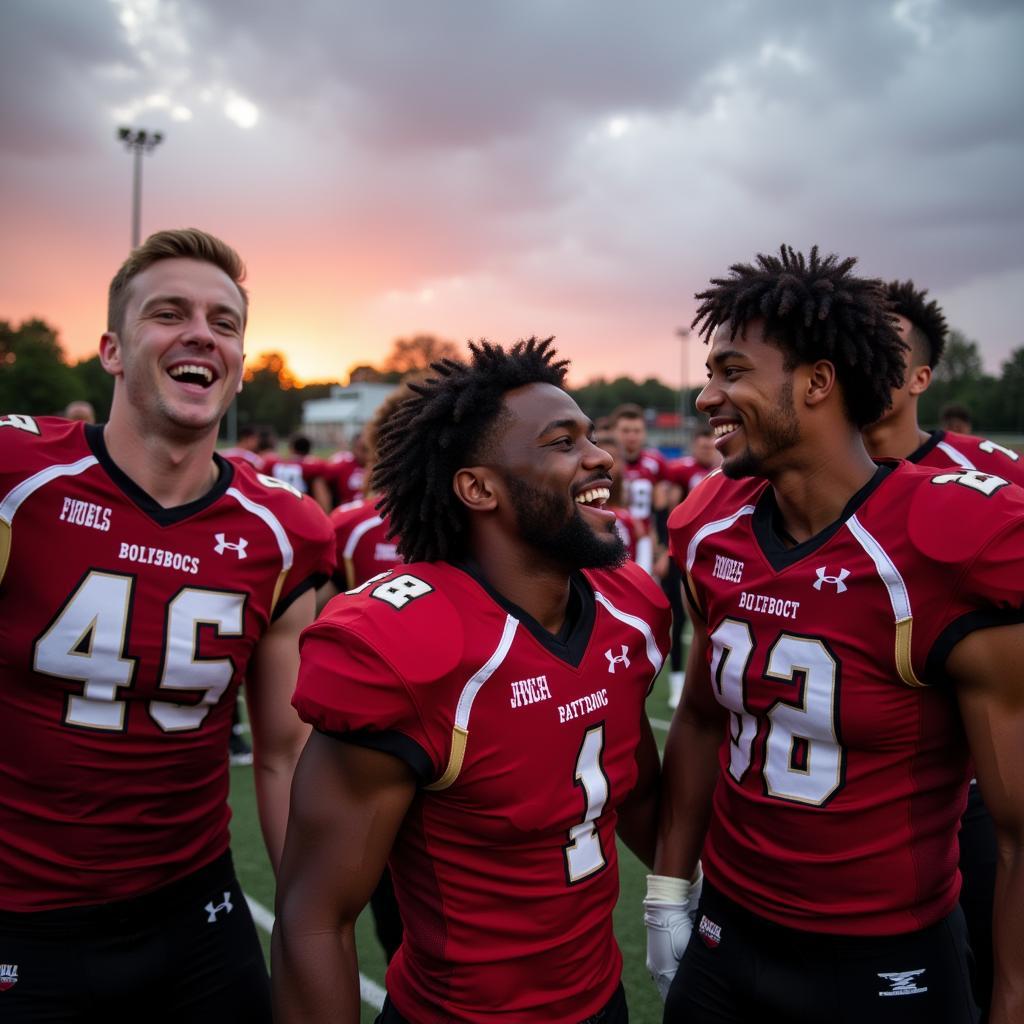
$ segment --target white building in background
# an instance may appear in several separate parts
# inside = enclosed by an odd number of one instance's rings
[[[364,382],[345,386],[333,386],[329,398],[311,400],[303,403],[303,419],[302,430],[313,442],[316,447],[347,447],[374,415],[384,400],[395,388],[396,384],[372,383]]]

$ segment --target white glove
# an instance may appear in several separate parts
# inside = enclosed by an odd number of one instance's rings
[[[646,965],[664,1001],[694,927],[702,885],[703,877],[699,864],[694,881],[659,875],[647,875],[647,892],[644,902],[644,920],[647,931],[647,954]]]

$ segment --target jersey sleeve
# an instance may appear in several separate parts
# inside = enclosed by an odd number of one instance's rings
[[[289,533],[293,550],[293,564],[286,576],[274,612],[275,619],[299,597],[310,589],[318,588],[332,578],[336,563],[336,547],[334,531],[326,514],[312,498],[306,496],[300,499],[298,514],[289,518]]]
[[[433,745],[406,682],[393,665],[358,634],[328,621],[320,620],[304,632],[300,643],[301,661],[293,703],[301,718],[318,730],[344,740],[390,753],[409,764],[421,784],[427,784],[442,773],[441,754]]]
[[[694,490],[671,512],[668,521],[669,547],[671,557],[680,569],[687,598],[692,608],[703,618],[705,603],[703,596],[698,591],[690,572],[690,545],[701,526],[710,518],[714,519],[713,510],[720,506],[724,508],[722,492],[730,482],[717,469],[703,479],[701,487]]]

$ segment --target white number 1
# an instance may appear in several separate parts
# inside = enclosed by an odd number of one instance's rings
[[[569,829],[569,842],[564,848],[568,884],[575,884],[602,869],[606,863],[597,830],[594,823],[601,815],[609,797],[609,785],[601,764],[604,740],[604,726],[602,724],[587,730],[578,755],[575,772],[575,783],[583,788],[585,796],[585,808],[583,821]]]

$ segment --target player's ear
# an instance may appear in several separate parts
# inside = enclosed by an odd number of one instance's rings
[[[99,350],[101,364],[108,374],[117,376],[123,373],[122,346],[119,336],[116,332],[108,331],[101,336]]]
[[[834,364],[827,360],[819,360],[804,367],[805,375],[803,394],[805,404],[809,406],[818,406],[830,396],[836,388],[837,377]]]
[[[913,396],[919,395],[926,391],[930,385],[932,374],[931,367],[926,364],[914,367],[910,372],[910,379],[908,393]]]
[[[497,506],[497,482],[492,469],[482,466],[460,468],[455,474],[453,480],[453,488],[458,498],[472,511],[484,512],[494,510]]]

